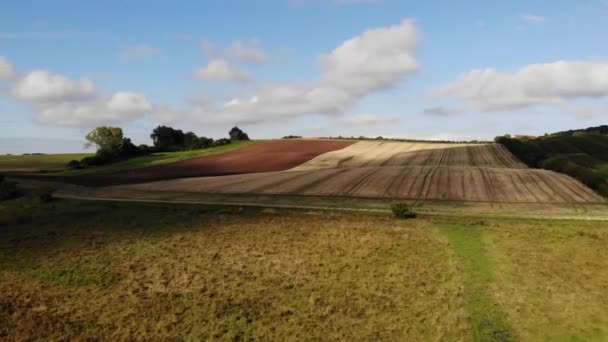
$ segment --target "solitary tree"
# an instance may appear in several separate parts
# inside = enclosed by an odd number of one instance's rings
[[[250,140],[247,134],[245,133],[239,128],[235,126],[235,127],[232,128],[229,133],[230,139],[234,141],[245,140]]]
[[[102,126],[95,128],[86,135],[87,142],[84,147],[88,148],[95,145],[97,149],[97,154],[103,154],[114,155],[118,154],[123,144],[123,133],[122,129],[118,127]]]

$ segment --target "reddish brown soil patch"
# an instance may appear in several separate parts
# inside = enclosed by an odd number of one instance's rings
[[[52,177],[56,180],[82,185],[93,186],[101,186],[134,183],[139,183],[159,180],[190,177],[215,176],[287,170],[303,163],[321,154],[350,146],[354,141],[320,140],[274,140],[216,155],[201,157],[174,163],[113,173],[88,175],[68,177]]]

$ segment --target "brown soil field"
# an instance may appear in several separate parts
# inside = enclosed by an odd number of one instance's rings
[[[516,158],[501,145],[495,144],[453,144],[431,143],[385,142],[359,142],[346,148],[320,155],[291,170],[299,171],[323,168],[331,168],[338,167],[342,168],[384,166],[409,166],[413,165],[426,166],[472,166],[518,168],[524,168],[528,167]]]
[[[256,194],[291,194],[325,196],[342,196],[429,200],[445,200],[528,203],[592,203],[605,202],[602,197],[571,177],[550,171],[527,168],[500,145],[492,144],[463,146],[455,145],[444,147],[433,144],[416,147],[409,143],[378,143],[360,142],[342,150],[327,153],[289,171],[202,178],[190,178],[133,185],[122,188],[137,190]],[[373,149],[373,145],[380,147],[378,153]]]
[[[173,163],[125,171],[99,174],[82,175],[78,176],[53,177],[54,180],[89,186],[103,186],[147,182],[170,179],[190,177],[215,176],[265,172],[286,170],[306,162],[319,155],[349,146],[354,141],[322,140],[314,140],[274,140],[220,154],[191,159]]]

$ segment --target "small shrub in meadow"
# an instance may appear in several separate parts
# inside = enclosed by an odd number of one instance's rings
[[[52,196],[55,189],[51,187],[44,187],[39,189],[38,189],[35,194],[37,199],[41,202],[44,203],[52,202],[53,198]]]
[[[82,162],[78,160],[70,160],[72,161],[68,162],[67,167],[69,169],[80,169],[84,168],[84,166]]]
[[[415,218],[417,215],[408,204],[402,203],[399,203],[391,205],[391,210],[396,218],[407,219]]]
[[[17,197],[17,186],[16,188],[17,183],[13,181],[7,179],[3,176],[0,176],[0,201],[5,200],[11,199]]]

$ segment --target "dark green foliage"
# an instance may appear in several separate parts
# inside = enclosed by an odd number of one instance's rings
[[[153,142],[155,149],[160,152],[177,151],[182,149],[184,145],[185,135],[182,130],[177,130],[171,127],[165,126],[159,126],[155,128],[150,136]]]
[[[407,219],[415,218],[417,215],[409,205],[404,203],[399,203],[391,205],[391,210],[393,214],[396,218]]]
[[[17,186],[16,188],[17,183],[8,179],[3,176],[0,176],[0,201],[16,198],[17,196]]]
[[[285,136],[281,139],[300,139],[303,137],[301,136],[292,135],[288,135],[286,136]]]
[[[212,146],[220,146],[230,144],[232,142],[231,140],[226,138],[221,138],[223,139],[219,139],[214,142],[213,142]]]
[[[551,135],[574,135],[578,133],[588,133],[597,134],[608,135],[608,125],[600,125],[602,126],[591,127],[584,129],[571,130],[554,133]]]
[[[83,169],[85,166],[81,161],[77,160],[72,160],[67,164],[67,168],[73,170],[79,169]]]
[[[154,144],[154,148],[156,152],[162,152],[181,151],[201,149],[213,146],[213,139],[204,137],[198,137],[195,133],[191,132],[184,133],[182,130],[178,130],[167,126],[159,126],[155,128],[150,136]]]
[[[52,196],[55,190],[54,188],[50,187],[44,187],[35,190],[34,194],[38,200],[42,203],[47,203],[52,201],[53,197]]]
[[[234,127],[229,131],[230,140],[235,141],[246,140],[250,140],[247,134],[243,132],[240,128],[236,127]]]
[[[570,131],[548,135],[531,140],[525,139],[521,140],[505,136],[496,137],[495,141],[503,145],[512,153],[522,161],[531,167],[551,170],[569,175],[575,178],[604,196],[608,196],[608,171],[601,166],[608,164],[608,135],[589,133],[584,133],[585,129],[577,131]]]

